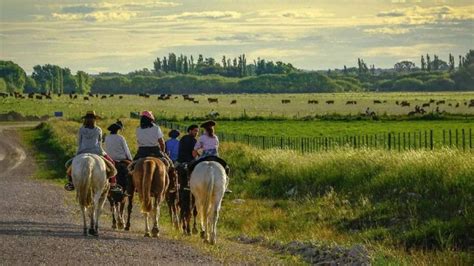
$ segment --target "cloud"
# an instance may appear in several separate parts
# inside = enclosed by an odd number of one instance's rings
[[[93,22],[106,22],[127,21],[136,16],[137,14],[136,12],[126,11],[99,11],[85,14],[77,13],[53,13],[51,17],[58,20],[73,21],[77,21],[79,20]]]
[[[393,10],[391,11],[387,11],[378,13],[377,16],[380,17],[401,17],[406,15],[404,11],[400,10]]]
[[[241,17],[241,13],[233,11],[204,11],[202,12],[185,12],[178,14],[170,15],[166,16],[162,16],[162,18],[169,20],[184,19],[201,19],[218,20],[237,19]]]
[[[386,56],[402,58],[410,58],[414,56],[414,55],[418,56],[418,55],[426,53],[428,51],[437,51],[446,50],[455,47],[455,45],[447,43],[436,44],[430,43],[423,44],[419,44],[407,46],[396,46],[374,47],[369,49],[363,52],[362,54],[367,57],[381,57]]]
[[[404,34],[410,32],[410,30],[405,28],[399,28],[381,27],[379,28],[366,29],[362,30],[366,33],[373,34],[378,34],[395,35],[399,35]]]
[[[62,13],[82,13],[86,14],[87,13],[91,13],[96,10],[94,7],[86,6],[87,5],[83,5],[81,6],[73,6],[65,7],[62,9]]]
[[[463,21],[470,21],[474,20],[474,5],[469,6],[457,7],[444,6],[426,7],[417,6],[406,8],[377,13],[377,17],[384,19],[379,23],[386,24],[402,24],[417,25],[428,24],[447,23]]]

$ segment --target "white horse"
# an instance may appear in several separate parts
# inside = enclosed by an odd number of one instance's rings
[[[100,213],[105,201],[109,187],[107,173],[107,169],[112,169],[112,172],[108,174],[111,176],[116,175],[116,170],[113,164],[94,154],[86,153],[75,156],[72,162],[72,180],[77,192],[77,197],[81,210],[83,218],[83,234],[87,235],[88,232],[91,235],[98,236],[98,229]],[[89,211],[90,223],[89,231],[87,232],[86,211]]]
[[[203,161],[196,165],[191,175],[190,182],[190,189],[196,200],[196,205],[202,228],[201,235],[205,242],[212,244],[216,244],[217,223],[222,200],[227,186],[228,180],[224,167],[217,162],[211,161]]]

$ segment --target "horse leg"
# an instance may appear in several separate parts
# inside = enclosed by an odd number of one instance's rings
[[[123,216],[125,204],[125,199],[124,199],[118,204],[120,204],[120,208],[118,210],[118,215],[117,213],[118,219],[118,229],[124,229],[124,214]]]
[[[115,203],[112,199],[109,199],[110,204],[110,208],[112,216],[112,229],[116,229],[117,228],[116,223],[115,212],[116,208]]]
[[[145,223],[145,232],[144,236],[146,237],[150,237],[149,227],[148,220],[149,213],[144,213]]]
[[[87,209],[89,209],[89,213],[90,223],[89,229],[88,231],[89,235],[95,235],[94,224],[95,226],[95,210],[94,205],[96,204],[94,204]]]
[[[204,207],[204,206],[201,201],[200,203],[199,200],[196,205],[197,210],[200,218],[201,227],[201,231],[200,235],[202,239],[205,239],[206,237],[206,225],[207,215],[205,214]]]
[[[192,232],[193,234],[197,234],[198,233],[197,224],[197,217],[198,215],[197,208],[195,207],[192,208],[193,216],[193,227]]]
[[[99,222],[101,211],[105,202],[108,190],[108,189],[109,188],[105,189],[104,190],[100,195],[96,195],[95,199],[94,197],[95,219],[95,229],[94,227],[95,232],[94,236],[98,236],[99,234],[98,230],[99,226]]]
[[[159,223],[158,223],[160,212],[160,208],[158,200],[159,200],[157,196],[155,196],[153,202],[153,211],[152,209],[153,215],[153,223],[152,236],[154,237],[158,237],[159,233]]]
[[[128,214],[127,218],[127,222],[125,227],[125,231],[129,231],[130,229],[131,224],[130,223],[131,216],[133,205],[133,192],[129,194],[128,199],[127,214]]]
[[[83,235],[86,236],[87,236],[87,225],[86,212],[86,208],[82,206],[81,207],[81,211],[83,219]]]
[[[211,218],[210,220],[211,224],[211,228],[210,235],[211,233],[210,240],[210,244],[214,245],[215,243],[216,245],[217,229],[217,224],[219,216],[219,214],[218,212],[220,208],[220,203],[218,203],[213,209],[211,213]]]

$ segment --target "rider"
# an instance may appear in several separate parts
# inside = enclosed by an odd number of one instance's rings
[[[188,134],[182,137],[179,142],[179,148],[178,157],[177,161],[180,163],[188,163],[194,160],[196,158],[193,154],[194,148],[197,142],[196,138],[199,132],[199,127],[194,124],[190,126],[187,129]]]
[[[177,130],[174,129],[170,131],[168,135],[171,138],[165,142],[166,150],[166,152],[169,156],[173,162],[176,162],[178,158],[179,146],[180,142],[177,139],[181,133]]]
[[[195,144],[193,152],[193,156],[198,158],[198,160],[192,163],[189,170],[190,174],[194,168],[194,166],[203,161],[210,160],[216,161],[221,164],[224,168],[227,175],[229,175],[229,168],[227,164],[223,159],[219,157],[218,149],[219,145],[219,140],[215,132],[214,126],[215,127],[216,123],[211,120],[201,124],[201,128],[204,128],[205,132],[200,137],[196,144]],[[198,157],[198,151],[202,150],[202,154]],[[230,193],[231,191],[227,189],[226,192]]]
[[[111,125],[107,128],[111,133],[105,137],[105,150],[114,161],[123,161],[127,160],[131,161],[132,157],[129,148],[125,139],[121,134],[120,136],[119,131],[123,129],[123,123],[118,120],[117,122]]]
[[[80,154],[86,153],[90,153],[102,156],[113,164],[115,163],[105,152],[102,148],[101,144],[102,136],[102,129],[96,125],[96,120],[101,118],[96,115],[95,111],[87,111],[85,116],[83,116],[83,126],[79,129],[78,138],[78,148],[76,156]],[[66,161],[68,183],[63,187],[68,191],[74,190],[74,186],[72,182],[72,179],[70,167],[72,160],[71,158],[67,163]],[[111,187],[115,186],[116,181],[114,176],[110,178]]]

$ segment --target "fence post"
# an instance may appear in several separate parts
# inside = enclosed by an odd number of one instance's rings
[[[431,128],[430,133],[430,149],[433,150],[434,149],[433,136],[433,131]]]
[[[474,148],[472,146],[472,130],[470,127],[469,132],[469,144],[470,142],[469,146],[470,144],[470,149]]]
[[[456,129],[455,133],[456,139],[455,144],[456,142],[456,148],[458,148],[459,147],[458,142],[459,142],[458,139],[458,129]]]
[[[463,127],[462,132],[462,143],[463,151],[465,151],[465,147],[466,149],[465,144],[465,130]]]
[[[450,128],[449,130],[449,145],[451,148],[452,144],[452,133]]]
[[[398,149],[399,153],[401,150],[401,139],[400,141],[401,137],[401,133],[399,131],[398,136]]]
[[[389,131],[388,136],[388,149],[390,152],[391,148],[391,134]]]
[[[262,146],[264,150],[265,148],[265,136],[262,136]]]
[[[446,144],[446,141],[445,139],[446,135],[445,137],[446,133],[444,129],[443,130],[443,146],[447,145]]]

